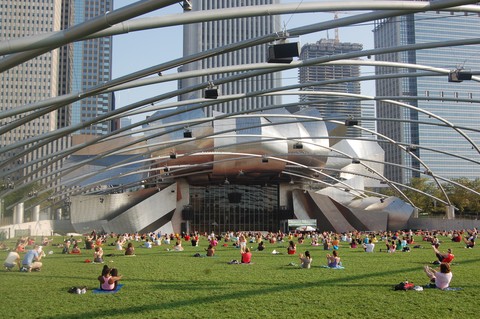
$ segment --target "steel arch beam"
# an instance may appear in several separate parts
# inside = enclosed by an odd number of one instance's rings
[[[20,39],[13,39],[2,41],[0,48],[0,55],[3,55],[47,47],[57,47],[63,43],[68,34],[70,41],[82,41],[95,38],[125,34],[131,32],[188,24],[199,22],[214,21],[237,18],[262,16],[286,14],[294,14],[318,12],[348,11],[359,10],[410,10],[425,11],[432,10],[443,11],[480,13],[478,6],[468,5],[475,1],[462,1],[449,7],[433,8],[427,3],[406,1],[345,1],[341,2],[333,1],[318,3],[297,3],[228,8],[204,11],[192,12],[185,14],[177,14],[155,17],[141,18],[130,21],[123,20],[112,25],[105,29],[82,36],[80,34],[70,35],[71,31],[60,31],[25,37]]]

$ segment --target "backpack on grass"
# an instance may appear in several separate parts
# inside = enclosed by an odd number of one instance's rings
[[[403,282],[401,282],[398,284],[394,286],[394,290],[413,290],[414,288],[414,284],[407,281]]]

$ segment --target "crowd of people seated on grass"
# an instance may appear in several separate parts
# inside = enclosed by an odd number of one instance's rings
[[[435,231],[394,231],[368,232],[354,231],[342,233],[324,232],[303,232],[295,231],[287,233],[281,231],[264,233],[258,232],[227,232],[221,235],[213,233],[201,233],[197,232],[177,234],[162,234],[153,232],[142,234],[137,233],[129,234],[112,234],[106,235],[90,234],[84,237],[84,245],[80,248],[81,238],[67,238],[63,244],[65,253],[71,253],[76,244],[78,249],[94,249],[107,243],[112,246],[117,250],[125,252],[127,243],[137,242],[137,247],[145,247],[150,248],[155,246],[168,245],[175,250],[182,250],[183,246],[178,245],[179,240],[183,242],[190,242],[192,246],[198,246],[201,238],[205,238],[214,248],[221,242],[227,246],[231,245],[237,248],[244,248],[249,243],[255,243],[266,242],[272,244],[288,244],[287,253],[296,252],[296,245],[323,246],[324,250],[337,250],[341,243],[346,243],[351,249],[362,248],[369,252],[373,251],[373,247],[380,242],[384,242],[386,250],[381,248],[378,250],[392,253],[409,251],[415,245],[414,236],[420,236],[424,242],[428,242],[437,248],[439,247],[438,237],[448,237],[454,242],[464,242],[466,248],[474,248],[478,232],[475,228],[471,230]],[[28,243],[28,238],[22,238],[18,243],[17,250],[21,252]],[[262,243],[261,250],[265,247]]]
[[[424,266],[424,271],[434,287],[443,289],[448,287],[453,276],[452,267],[455,258],[451,245],[459,246],[463,242],[466,248],[473,249],[479,232],[475,228],[467,230],[437,231],[424,231],[420,230],[367,232],[355,231],[341,233],[325,232],[237,232],[231,231],[221,234],[196,232],[176,234],[164,234],[152,232],[141,234],[137,233],[113,234],[98,234],[94,232],[81,236],[70,236],[64,239],[63,243],[59,246],[64,254],[86,254],[89,249],[95,263],[103,263],[103,245],[114,246],[113,250],[119,250],[125,255],[135,255],[135,248],[149,247],[153,249],[157,246],[168,245],[166,250],[177,251],[184,251],[183,243],[190,243],[194,247],[198,246],[200,240],[206,240],[208,246],[205,250],[208,257],[221,257],[221,250],[216,250],[218,245],[228,248],[238,248],[240,252],[240,264],[252,264],[256,253],[280,247],[284,247],[280,254],[299,256],[301,268],[312,268],[312,257],[308,247],[319,246],[330,252],[326,254],[326,268],[337,268],[340,264],[340,249],[355,249],[362,250],[368,253],[398,253],[410,251],[410,247],[414,248],[427,245],[431,248],[436,261],[430,263],[439,265],[440,269],[435,269],[428,266]],[[40,245],[36,244],[33,237],[22,237],[17,240],[14,248],[10,249],[4,264],[5,269],[10,270],[17,268],[28,272],[40,270],[43,265],[41,260],[45,255]],[[113,284],[109,277],[122,278],[111,271],[100,276],[99,280],[105,288],[111,288]],[[45,237],[40,240],[45,246],[53,244],[51,239]],[[423,243],[416,243],[414,238],[420,239]],[[298,254],[299,250],[305,253]]]

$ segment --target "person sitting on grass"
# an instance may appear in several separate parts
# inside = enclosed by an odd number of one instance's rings
[[[341,265],[337,250],[332,251],[332,255],[328,254],[326,255],[327,261],[327,266],[330,268],[336,268]]]
[[[119,280],[123,277],[118,275],[118,269],[116,268],[111,268],[110,272],[111,278],[111,279],[114,283],[114,291],[115,289],[116,291]]]
[[[332,244],[332,248],[335,250],[338,250],[339,248],[339,244],[340,242],[337,236],[335,236],[331,243]]]
[[[81,254],[81,251],[79,247],[78,248],[78,244],[75,243],[70,253],[73,254]]]
[[[437,260],[432,263],[435,264],[446,263],[450,263],[453,261],[454,257],[454,256],[451,249],[448,249],[446,253],[441,253],[438,249],[433,243],[432,246],[432,247],[434,251],[437,258]]]
[[[265,248],[263,240],[262,242],[261,240],[258,244],[257,250],[259,251],[263,251]]]
[[[46,246],[54,240],[50,240],[48,237],[44,237],[42,241],[42,245],[41,243],[42,246]]]
[[[98,277],[99,283],[100,281],[100,286],[101,290],[110,291],[115,290],[116,287],[118,282],[122,277],[123,276],[118,276],[118,271],[114,268],[110,269],[106,264],[102,270],[102,275]]]
[[[474,236],[473,234],[471,235],[467,238],[463,238],[463,240],[466,245],[465,249],[466,248],[468,248],[470,249],[474,247],[475,246],[475,242],[476,234]]]
[[[208,248],[206,250],[206,256],[209,257],[213,257],[215,254],[215,249],[213,245],[211,244],[209,244]]]
[[[152,248],[152,241],[151,243],[150,239],[147,238],[144,243],[143,247],[146,248]]]
[[[135,254],[135,249],[132,242],[129,242],[127,245],[127,247],[125,251],[125,255],[130,256],[136,255]]]
[[[17,252],[24,252],[26,251],[25,246],[25,244],[20,242],[20,243],[17,244],[16,248]]]
[[[94,256],[93,262],[94,261],[96,263],[103,263],[103,251],[102,247],[99,246],[95,247]]]
[[[309,251],[305,251],[305,254],[299,254],[299,258],[301,263],[301,268],[311,269],[311,264],[313,259],[312,259]]]
[[[375,244],[369,239],[367,244],[363,244],[363,249],[364,247],[365,252],[369,253],[373,253],[374,252]]]
[[[247,247],[243,248],[242,246],[241,251],[241,263],[247,264],[251,263],[251,259],[252,255],[249,248]]]
[[[182,245],[182,243],[181,239],[177,239],[176,242],[175,246],[173,248],[174,251],[183,251],[184,249]]]
[[[391,239],[393,240],[388,241],[388,240],[385,241],[386,243],[387,252],[390,253],[394,253],[396,250],[397,246],[395,242],[395,240]]]
[[[63,245],[62,254],[69,254],[70,252],[70,247],[71,243],[70,240],[65,240]]]
[[[441,263],[440,265],[440,269],[441,270],[437,271],[428,266],[424,266],[424,270],[427,275],[430,279],[431,283],[434,283],[436,287],[440,289],[444,289],[448,288],[450,283],[453,276],[453,275],[450,268],[450,264],[448,263]]]
[[[356,240],[353,239],[350,244],[350,248],[354,249],[357,248],[357,244]]]
[[[292,255],[296,254],[296,246],[294,242],[290,240],[289,245],[287,249],[287,253],[290,255]]]
[[[94,249],[95,245],[95,244],[92,237],[88,236],[85,239],[85,249],[89,250]]]

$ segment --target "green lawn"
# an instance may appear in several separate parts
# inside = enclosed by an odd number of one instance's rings
[[[61,255],[61,248],[48,246],[43,249],[54,253],[42,259],[44,266],[41,272],[24,273],[0,270],[0,287],[2,318],[236,318],[330,318],[475,318],[479,316],[480,307],[475,298],[480,295],[480,248],[465,249],[463,244],[450,242],[447,238],[442,238],[441,251],[452,248],[456,257],[452,268],[453,274],[452,287],[462,287],[460,291],[443,291],[435,289],[427,289],[423,291],[394,291],[392,286],[406,279],[420,285],[429,283],[421,267],[436,258],[429,244],[415,239],[424,248],[414,249],[409,253],[398,252],[391,254],[379,251],[385,245],[378,243],[374,254],[365,254],[361,248],[351,249],[344,243],[339,251],[345,269],[339,270],[320,268],[326,263],[324,247],[312,247],[307,239],[306,244],[296,246],[299,252],[310,250],[313,260],[312,269],[303,269],[287,265],[292,262],[298,264],[298,257],[286,254],[287,243],[266,244],[267,249],[262,252],[253,251],[253,265],[228,265],[228,261],[240,258],[238,248],[218,246],[216,258],[196,258],[192,256],[197,252],[205,254],[206,240],[202,240],[199,247],[192,247],[186,242],[184,252],[167,251],[171,246],[164,245],[150,249],[137,248],[135,257],[118,256],[106,257],[106,263],[112,267],[117,267],[123,276],[123,287],[117,294],[94,294],[90,291],[98,286],[97,278],[103,265],[85,263],[84,259],[93,259],[93,251],[83,250],[82,255]],[[85,295],[67,294],[68,287],[86,285],[89,290]],[[112,246],[104,246],[105,254],[114,253]],[[8,252],[0,252],[1,266]],[[271,255],[273,248],[284,253],[280,255]],[[62,238],[55,238],[59,243]]]

